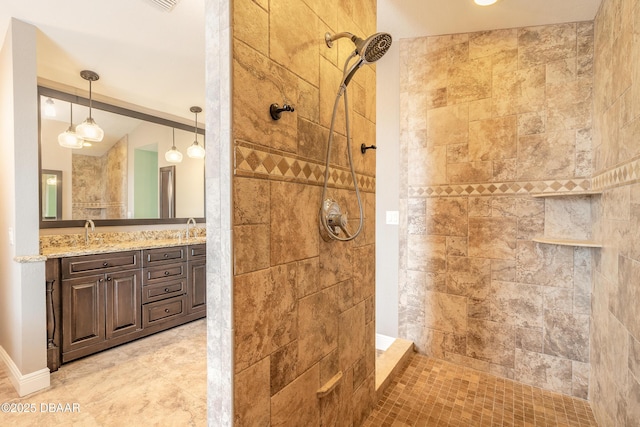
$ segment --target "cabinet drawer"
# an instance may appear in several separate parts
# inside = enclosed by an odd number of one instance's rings
[[[149,285],[164,282],[168,280],[186,278],[186,263],[179,263],[177,264],[159,265],[152,267],[144,268],[144,274],[143,285]]]
[[[206,244],[199,244],[197,245],[192,245],[188,246],[188,258],[189,260],[196,259],[202,259],[206,258]]]
[[[128,252],[121,252],[110,254],[103,254],[91,255],[63,258],[61,262],[62,268],[62,274],[63,278],[69,278],[82,275],[101,273],[106,273],[114,271],[120,271],[126,269],[135,269],[140,267],[140,251],[130,251]]]
[[[181,316],[185,313],[186,299],[184,295],[183,296],[175,297],[168,299],[143,305],[143,328],[165,321],[172,319],[178,316]]]
[[[150,249],[143,250],[144,256],[144,267],[162,264],[169,262],[180,262],[186,260],[186,252],[184,246],[176,246],[178,247],[173,247]]]
[[[179,280],[168,281],[164,283],[160,283],[143,287],[143,303],[148,303],[165,299],[186,293],[186,279],[177,279]]]

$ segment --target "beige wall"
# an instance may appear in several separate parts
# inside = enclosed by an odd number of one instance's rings
[[[533,199],[530,193],[574,191],[588,188],[591,166],[593,23],[585,22],[401,40],[401,200],[399,312],[399,335],[414,341],[422,353],[562,393],[587,398],[589,373],[590,249],[533,243],[532,238],[543,235],[583,238],[591,238],[589,200],[585,198]]]
[[[353,153],[365,208],[365,231],[353,242],[324,242],[319,235],[318,222],[328,130],[344,62],[355,46],[347,39],[339,41],[329,50],[324,43],[324,32],[352,31],[363,37],[375,32],[375,1],[367,0],[356,2],[287,0],[280,2],[241,0],[234,3],[233,58],[234,221],[234,263],[235,387],[234,408],[236,425],[360,425],[374,405],[374,226],[375,153],[361,156],[359,144],[375,142],[375,68],[362,67],[349,86],[350,115],[353,132]],[[337,134],[332,157],[333,176],[328,196],[338,199],[349,214],[351,230],[357,229],[358,209],[347,166],[344,111],[341,107],[336,126]],[[295,113],[284,113],[280,121],[273,121],[267,112],[271,103],[295,105]],[[334,391],[321,400],[315,392],[340,371],[344,376]]]
[[[600,425],[632,426],[640,423],[640,312],[637,305],[640,300],[640,186],[639,142],[640,106],[640,3],[628,0],[604,0],[595,21],[594,112],[594,157],[595,169],[593,186],[604,189],[602,196],[594,201],[595,235],[605,246],[597,253],[594,264],[591,326],[591,399],[593,410]]]
[[[36,28],[13,18],[0,53],[0,128],[2,152],[0,172],[1,186],[0,230],[3,236],[0,240],[0,355],[9,370],[9,376],[20,395],[27,394],[49,385],[49,373],[46,365],[45,296],[43,291],[44,262],[17,263],[14,257],[38,255],[38,163],[33,160],[38,158],[38,140],[36,74]],[[8,238],[11,233],[13,242]]]

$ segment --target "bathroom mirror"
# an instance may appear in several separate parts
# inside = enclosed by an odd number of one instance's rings
[[[87,219],[92,219],[98,225],[121,225],[181,223],[192,217],[204,222],[204,178],[204,159],[189,158],[185,152],[195,139],[194,126],[95,101],[92,105],[92,118],[106,133],[102,141],[88,144],[76,149],[63,147],[58,142],[58,136],[72,125],[73,129],[89,116],[88,99],[44,87],[39,87],[40,162],[41,178],[40,186],[41,228],[82,226]],[[170,215],[163,214],[164,201],[167,196],[162,171],[172,166],[171,198],[174,207]],[[165,153],[174,144],[183,155],[181,163],[170,163],[165,160]],[[204,145],[204,129],[198,129],[198,143]]]

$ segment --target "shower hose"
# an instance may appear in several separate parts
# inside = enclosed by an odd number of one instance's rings
[[[325,166],[325,170],[324,183],[319,218],[322,228],[327,232],[330,238],[339,241],[350,241],[356,238],[361,232],[363,225],[363,209],[352,156],[349,114],[347,90],[345,80],[347,76],[347,68],[352,58],[356,56],[355,50],[345,63],[343,74],[343,80],[335,99],[330,125]],[[344,95],[345,118],[347,145],[347,150],[351,174],[355,189],[359,210],[359,225],[357,231],[351,236],[344,230],[347,237],[342,237],[338,235],[339,231],[335,231],[329,226],[327,216],[325,215],[324,208],[329,180],[331,147],[333,142],[333,136],[336,116],[340,98]]]

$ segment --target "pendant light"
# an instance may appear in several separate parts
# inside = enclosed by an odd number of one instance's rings
[[[69,128],[58,136],[58,141],[59,145],[66,148],[79,149],[83,147],[84,140],[73,130],[73,117],[72,113],[73,107],[73,103],[70,103],[70,123]]]
[[[77,126],[76,131],[81,137],[88,141],[95,142],[101,142],[104,136],[104,132],[93,119],[91,114],[92,112],[92,82],[99,80],[99,75],[93,71],[87,70],[83,70],[80,74],[82,78],[89,81],[89,117],[81,124]]]
[[[187,150],[187,154],[190,158],[194,158],[201,159],[205,157],[205,149],[199,145],[197,138],[198,137],[197,116],[198,113],[202,112],[202,108],[195,106],[190,108],[191,113],[195,113],[195,128],[194,132],[195,136],[195,139],[193,143]]]
[[[46,117],[56,117],[56,108],[53,100],[49,96],[44,103],[44,113]]]
[[[165,154],[165,159],[167,162],[174,163],[179,163],[182,161],[183,155],[177,149],[175,145],[175,128],[173,128],[173,144],[170,150],[168,150]]]

